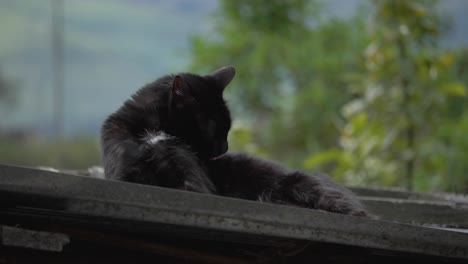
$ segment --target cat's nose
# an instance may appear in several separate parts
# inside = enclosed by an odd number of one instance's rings
[[[226,142],[222,142],[224,143],[215,143],[215,145],[213,147],[213,156],[216,157],[221,155],[227,152],[228,148],[228,143]]]
[[[221,146],[221,154],[223,154],[227,152],[228,148],[228,144],[227,142],[223,142]]]

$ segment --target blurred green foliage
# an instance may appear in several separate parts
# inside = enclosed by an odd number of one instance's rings
[[[436,47],[437,39],[442,31],[439,17],[432,11],[435,1],[393,1],[381,0],[373,2],[374,15],[367,45],[361,64],[364,68],[364,73],[353,88],[356,96],[343,107],[343,113],[348,121],[341,136],[341,146],[345,155],[353,156],[352,162],[344,172],[345,176],[351,179],[358,179],[364,183],[371,183],[389,185],[400,185],[405,184],[408,189],[413,189],[414,184],[426,188],[441,186],[443,176],[447,174],[446,164],[447,154],[444,150],[447,146],[438,136],[438,130],[444,117],[450,118],[445,112],[444,108],[452,97],[465,96],[465,87],[449,74],[453,61],[453,55],[449,53],[441,53]],[[434,182],[436,186],[431,186],[428,181]]]
[[[313,1],[276,1],[223,1],[219,12],[215,18],[219,34],[215,36],[197,36],[193,40],[194,69],[203,72],[220,65],[231,64],[236,65],[237,73],[235,81],[229,88],[228,100],[236,116],[251,125],[252,140],[268,157],[286,162],[293,166],[301,166],[305,155],[335,146],[342,121],[339,116],[340,108],[350,97],[345,87],[346,81],[342,73],[355,68],[358,54],[354,51],[363,48],[363,22],[357,19],[353,20],[353,26],[347,21],[334,20],[323,22],[319,12],[321,6]]]
[[[336,179],[350,184],[396,186],[419,190],[441,190],[468,192],[468,179],[465,162],[468,157],[466,122],[468,118],[466,95],[467,52],[462,50],[442,50],[436,44],[446,28],[444,18],[435,12],[437,1],[419,1],[387,0],[369,1],[356,16],[345,20],[325,18],[320,13],[325,2],[303,0],[285,1],[280,0],[246,1],[224,0],[214,19],[217,29],[215,35],[193,37],[193,68],[203,70],[231,63],[238,69],[236,80],[229,89],[228,99],[233,102],[235,117],[243,121],[242,126],[233,126],[238,130],[230,135],[232,149],[251,153],[284,162],[291,166],[312,170],[321,170],[332,174]]]

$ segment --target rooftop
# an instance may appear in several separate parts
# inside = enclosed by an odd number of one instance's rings
[[[33,261],[56,263],[100,263],[104,262],[125,263],[150,259],[171,263],[175,260],[182,263],[302,263],[318,260],[328,263],[395,263],[466,263],[468,258],[468,201],[466,197],[447,194],[430,194],[360,188],[353,189],[377,219],[357,217],[299,208],[243,200],[82,176],[78,176],[79,172],[64,173],[28,168],[0,165],[0,263],[29,263]]]

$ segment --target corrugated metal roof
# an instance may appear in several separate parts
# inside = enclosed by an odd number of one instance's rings
[[[0,224],[7,228],[18,227],[27,232],[34,231],[64,234],[70,239],[61,256],[74,256],[93,251],[85,246],[96,244],[122,255],[120,261],[130,256],[136,257],[150,254],[161,259],[208,263],[244,263],[264,261],[268,263],[299,263],[317,259],[331,263],[350,262],[367,263],[371,260],[405,261],[431,263],[460,263],[468,261],[468,234],[462,232],[468,221],[468,209],[464,200],[442,199],[426,200],[403,198],[371,196],[367,193],[362,199],[382,219],[412,221],[412,217],[421,214],[434,217],[425,224],[436,224],[440,228],[447,220],[449,227],[461,228],[456,231],[324,212],[307,209],[276,205],[230,198],[93,178],[33,169],[5,166],[0,166]],[[20,252],[17,246],[6,245],[9,251],[0,251],[0,264],[3,256],[17,260],[23,255],[10,252]],[[406,214],[402,214],[401,208],[406,208]],[[355,191],[362,194],[365,190]],[[413,222],[421,223],[422,219]]]

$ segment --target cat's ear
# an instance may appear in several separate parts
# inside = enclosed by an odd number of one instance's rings
[[[183,83],[185,82],[182,76],[180,75],[176,75],[173,80],[172,86],[171,89],[172,97],[175,102],[180,102],[182,101],[184,97],[184,93],[183,88],[185,84]]]
[[[230,82],[231,82],[235,75],[235,68],[232,66],[226,66],[217,70],[210,74],[208,75],[210,76],[214,78],[215,78],[218,83],[222,88],[223,91]]]

